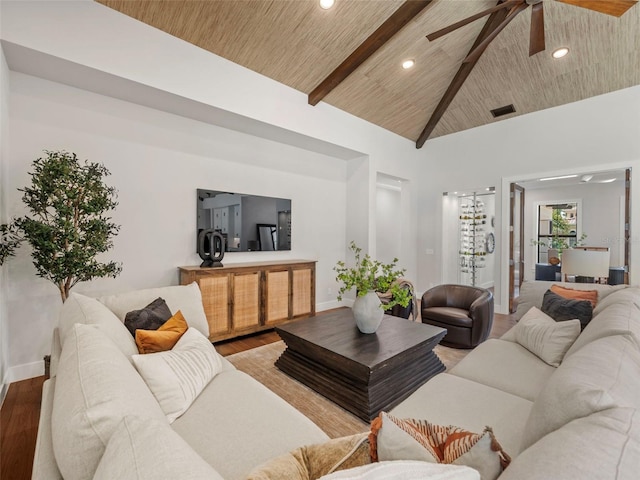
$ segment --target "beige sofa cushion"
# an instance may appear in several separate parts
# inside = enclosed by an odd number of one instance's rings
[[[221,476],[209,465],[178,435],[164,422],[145,420],[138,417],[127,416],[123,418],[111,437],[96,472],[92,480],[174,480],[178,479],[201,480],[224,480]]]
[[[527,448],[544,436],[575,419],[582,418],[596,412],[616,407],[640,407],[640,355],[633,340],[626,336],[618,335],[596,340],[588,344],[566,359],[551,377],[543,390],[534,402],[523,436],[522,450]]]
[[[604,300],[609,294],[628,287],[625,285],[618,285],[614,286],[597,284],[561,282],[539,281],[524,281],[521,285],[517,302],[517,309],[514,315],[517,321],[534,305],[541,310],[544,293],[554,285],[558,285],[577,290],[597,290],[598,294],[598,303]]]
[[[637,346],[640,350],[640,308],[634,303],[627,300],[612,304],[600,312],[598,316],[594,317],[567,352],[567,357],[576,352],[589,343],[600,338],[615,335],[622,335],[626,334],[635,340]],[[626,292],[622,291],[618,293]]]
[[[548,434],[519,455],[501,475],[500,480],[538,480],[543,479],[636,480],[640,473],[640,413],[635,408],[615,408],[595,413],[586,417],[577,419]]]
[[[442,373],[435,376],[390,412],[394,417],[420,419],[441,425],[453,425],[474,432],[482,432],[486,426],[490,426],[506,453],[513,457],[519,453],[523,430],[531,410],[532,402],[497,389],[448,373]]]
[[[183,415],[172,423],[171,427],[206,461],[211,465],[227,480],[244,479],[253,468],[267,461],[301,446],[328,441],[328,436],[310,420],[267,388],[244,373],[236,370],[222,372],[216,375]]]
[[[594,309],[593,314],[594,318],[597,315],[609,306],[615,303],[626,302],[630,302],[638,304],[640,303],[640,287],[636,286],[630,286],[628,287],[614,292],[600,300]]]
[[[535,355],[517,343],[498,339],[489,339],[478,346],[453,368],[448,373],[474,381],[532,401],[536,398],[556,368],[549,365],[542,361]]]
[[[153,396],[126,356],[96,326],[76,324],[68,334],[60,359],[55,391],[52,418],[53,451],[60,471],[66,480],[76,480],[92,478],[110,437],[125,416],[134,415],[166,423],[166,418]]]
[[[143,308],[159,297],[163,298],[173,315],[180,309],[189,326],[197,329],[207,337],[209,337],[209,328],[203,306],[201,292],[196,282],[183,286],[170,286],[138,290],[109,296],[101,297],[97,299],[105,305],[123,322],[128,312]]]
[[[122,353],[129,357],[139,352],[133,338],[124,325],[110,310],[97,300],[77,293],[72,292],[67,300],[62,306],[59,317],[58,330],[60,338],[60,343],[64,346],[66,340],[75,324],[97,325],[104,334],[112,340]]]

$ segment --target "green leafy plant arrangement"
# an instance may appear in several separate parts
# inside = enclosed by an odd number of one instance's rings
[[[342,261],[338,261],[333,270],[337,272],[336,281],[343,283],[338,292],[337,300],[341,301],[344,294],[355,287],[358,296],[364,296],[370,291],[382,293],[391,292],[391,298],[388,303],[382,303],[382,309],[387,310],[398,304],[406,308],[413,297],[410,290],[403,287],[396,281],[405,273],[406,269],[397,269],[398,258],[394,258],[392,263],[386,264],[370,258],[369,254],[362,255],[362,249],[356,245],[352,240],[349,249],[353,251],[355,258],[355,267],[349,267]]]
[[[9,257],[14,255],[16,249],[24,240],[31,245],[33,262],[38,276],[51,281],[58,287],[63,303],[68,298],[71,288],[79,282],[101,277],[116,277],[122,270],[121,264],[114,262],[101,263],[95,258],[100,254],[109,250],[113,245],[112,238],[118,233],[120,226],[113,223],[105,213],[118,206],[116,189],[103,184],[103,178],[111,174],[103,165],[86,161],[82,165],[75,154],[62,151],[45,151],[46,156],[34,160],[30,186],[18,190],[24,193],[22,199],[31,214],[14,219],[11,223],[0,226],[0,265]]]

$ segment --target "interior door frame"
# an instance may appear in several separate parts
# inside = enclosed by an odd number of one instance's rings
[[[518,261],[518,265],[520,274],[518,278],[518,289],[521,287],[524,275],[524,224],[525,202],[525,188],[512,181],[510,185],[509,214],[509,309],[510,314],[515,312],[515,277],[516,263],[514,257],[514,241],[517,234],[519,239],[520,253]],[[519,218],[519,230],[517,233],[513,225],[517,215]],[[520,204],[516,212],[516,191],[520,196]]]
[[[496,299],[500,301],[495,305],[500,313],[509,313],[509,261],[511,257],[508,246],[510,241],[509,223],[510,217],[510,200],[509,195],[511,183],[524,182],[545,177],[573,174],[577,172],[588,171],[592,173],[608,172],[613,170],[624,171],[629,170],[629,174],[624,176],[627,178],[624,202],[625,206],[623,214],[628,220],[625,225],[624,252],[626,268],[625,277],[625,282],[637,282],[635,269],[637,259],[634,255],[635,249],[632,236],[633,230],[631,222],[638,222],[636,217],[640,215],[640,200],[636,201],[631,195],[631,187],[640,180],[632,178],[631,171],[638,162],[621,162],[566,168],[562,170],[542,169],[534,173],[522,174],[517,174],[501,177],[500,200],[500,207],[501,217],[496,219],[499,225],[500,239],[500,265],[499,270],[500,286],[496,291]],[[640,251],[640,247],[636,248]]]
[[[631,168],[625,168],[625,186],[624,209],[624,265],[625,269],[624,274],[624,283],[629,285],[630,261],[630,252],[631,232],[630,228],[631,218],[630,206],[631,200]]]

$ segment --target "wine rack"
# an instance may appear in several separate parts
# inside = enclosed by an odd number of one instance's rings
[[[486,266],[486,243],[487,217],[484,203],[475,193],[473,196],[460,198],[459,210],[460,246],[459,250],[461,283],[469,284],[475,287],[477,279],[477,270]]]

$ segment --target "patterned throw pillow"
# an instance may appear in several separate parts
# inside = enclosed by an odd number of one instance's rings
[[[124,324],[135,339],[135,329],[156,330],[172,317],[171,311],[163,298],[159,297],[142,309],[128,312],[125,317]]]
[[[406,460],[419,460],[437,463],[464,465],[478,470],[482,480],[495,480],[510,463],[510,457],[505,453],[495,437],[491,428],[487,426],[481,434],[472,433],[458,427],[435,425],[425,420],[413,419],[400,419],[384,412],[372,421],[369,439],[371,457],[373,461]]]
[[[189,327],[180,310],[175,315],[168,320],[160,327],[156,330],[150,330],[136,329],[135,341],[140,354],[154,353],[166,351],[172,349]]]
[[[548,315],[556,321],[562,321],[576,319],[580,321],[582,331],[591,320],[593,315],[593,307],[590,301],[584,300],[567,299],[557,294],[550,290],[547,290],[544,295],[541,311]]]

